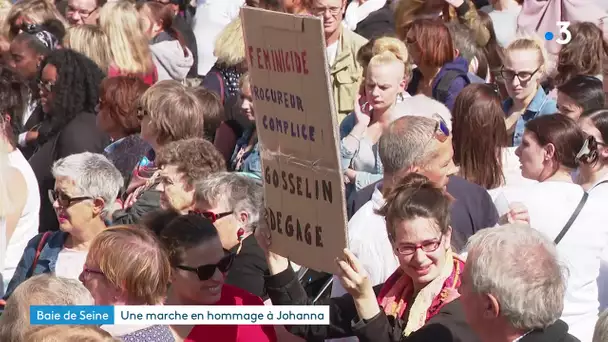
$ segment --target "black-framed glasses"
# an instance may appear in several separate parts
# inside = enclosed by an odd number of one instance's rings
[[[38,83],[39,89],[46,91],[47,93],[51,93],[52,92],[55,85],[55,83],[48,81],[39,80]]]
[[[230,253],[224,257],[216,264],[212,264],[202,265],[195,268],[183,265],[176,266],[176,268],[184,270],[191,272],[196,273],[198,277],[201,281],[209,280],[215,273],[216,269],[223,273],[225,273],[229,270],[233,263],[234,259],[236,255],[234,253]]]
[[[209,220],[213,223],[222,218],[233,214],[235,212],[233,211],[229,211],[221,213],[216,213],[209,211],[192,210],[188,212],[190,213],[189,214],[202,216],[203,217]]]
[[[89,17],[99,9],[101,7],[96,7],[92,10],[88,11],[84,10],[77,10],[68,6],[68,7],[66,10],[66,15],[68,14],[72,14],[78,13],[78,14],[82,19],[86,19]]]
[[[56,191],[52,189],[49,189],[48,192],[49,199],[53,204],[56,200],[61,208],[67,208],[71,206],[77,202],[85,200],[91,200],[94,198],[87,196],[71,197],[64,193],[60,191]]]
[[[438,249],[441,244],[443,235],[439,239],[433,240],[425,241],[419,244],[413,244],[403,245],[396,247],[396,252],[401,255],[407,256],[412,255],[419,249],[426,253],[430,253],[434,252]]]
[[[538,68],[531,72],[525,71],[516,72],[512,70],[508,69],[506,69],[504,65],[501,68],[500,73],[503,79],[510,82],[516,77],[518,78],[519,82],[523,83],[527,82],[541,69],[542,65],[538,67]]]
[[[450,130],[447,124],[443,118],[439,115],[437,114],[433,114],[432,118],[437,121],[434,132],[434,138],[441,142],[445,142],[450,135]]]

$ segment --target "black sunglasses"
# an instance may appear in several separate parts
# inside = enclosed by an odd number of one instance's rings
[[[71,197],[60,191],[56,191],[51,188],[48,192],[49,199],[53,204],[56,200],[61,208],[67,208],[71,206],[75,203],[80,201],[93,199],[92,197],[86,196],[75,197]]]
[[[192,272],[197,274],[198,278],[202,281],[208,280],[215,274],[216,268],[222,273],[226,273],[231,267],[235,257],[235,253],[230,253],[223,258],[216,264],[201,265],[195,268],[187,266],[181,265],[176,266],[176,268]]]

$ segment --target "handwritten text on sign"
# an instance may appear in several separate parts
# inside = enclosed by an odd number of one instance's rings
[[[342,254],[342,250],[346,245],[346,230],[344,190],[338,152],[337,120],[335,116],[325,53],[323,31],[320,19],[311,17],[302,17],[250,8],[242,8],[242,16],[254,105],[262,162],[266,212],[273,239],[272,249],[298,264],[321,271],[334,272],[334,259]]]

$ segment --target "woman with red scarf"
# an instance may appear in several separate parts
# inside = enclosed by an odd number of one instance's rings
[[[385,204],[377,213],[385,217],[389,237],[400,266],[384,283],[373,288],[357,258],[348,250],[344,250],[344,258],[336,261],[340,281],[349,294],[329,299],[329,303],[322,303],[330,306],[330,325],[299,326],[287,326],[289,331],[310,341],[355,336],[361,341],[387,342],[406,341],[431,341],[436,342],[451,341],[474,342],[479,340],[464,320],[458,292],[461,282],[461,277],[465,264],[457,255],[453,254],[450,246],[451,230],[449,223],[449,211],[451,199],[442,189],[436,189],[426,177],[416,174],[410,174],[385,194]],[[274,305],[307,305],[311,303],[290,266],[287,259],[268,251],[270,240],[267,227],[260,227],[255,234],[261,247],[265,249],[271,274],[266,283],[268,293]]]

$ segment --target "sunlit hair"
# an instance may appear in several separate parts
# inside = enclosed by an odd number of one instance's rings
[[[63,40],[63,46],[81,53],[96,63],[103,71],[107,73],[110,64],[112,60],[108,37],[102,29],[94,25],[78,25],[78,26],[69,27]]]
[[[431,67],[441,68],[446,63],[454,60],[456,56],[453,41],[450,32],[445,23],[438,19],[417,19],[408,25],[408,32],[406,36],[405,41],[417,46],[420,57],[419,63]]]
[[[454,163],[460,167],[460,174],[466,179],[487,189],[494,189],[504,184],[504,177],[502,169],[502,148],[507,147],[508,137],[504,120],[504,114],[499,96],[491,86],[484,84],[473,84],[464,88],[456,98],[452,114],[454,157]]]
[[[600,315],[596,323],[592,342],[601,342],[608,341],[608,310],[604,310]]]
[[[108,3],[101,8],[100,15],[100,26],[107,34],[113,62],[122,73],[143,74],[147,74],[153,70],[154,66],[148,40],[146,36],[138,13],[134,4],[128,1],[121,1]]]
[[[412,68],[412,62],[406,46],[403,42],[396,38],[388,37],[383,37],[375,40],[372,47],[371,55],[372,55],[369,61],[369,65],[383,65],[397,62],[403,65],[404,69],[404,77],[407,81],[411,78]]]
[[[4,22],[2,33],[11,41],[19,32],[18,27],[15,25],[19,18],[27,18],[27,22],[33,24],[41,24],[48,20],[53,19],[59,20],[65,27],[69,27],[65,19],[56,8],[53,2],[46,0],[23,0],[15,3],[11,8]]]
[[[436,187],[428,178],[422,175],[414,173],[410,173],[401,179],[394,185],[386,191],[384,197],[385,203],[376,213],[385,218],[389,238],[394,241],[396,234],[396,230],[402,222],[421,218],[432,219],[436,224],[440,233],[445,234],[449,231],[450,219],[450,211],[451,197],[445,193],[445,191]]]
[[[102,81],[100,88],[100,109],[107,113],[119,127],[122,133],[126,136],[139,133],[141,128],[141,121],[137,115],[138,104],[141,97],[149,87],[141,78],[133,76],[117,76],[106,78]]]
[[[243,35],[243,30],[240,17],[238,17],[225,27],[216,39],[214,50],[214,54],[217,58],[217,63],[229,67],[239,65],[245,61],[245,45]]]
[[[602,74],[604,68],[608,66],[604,64],[608,55],[608,45],[602,32],[594,23],[588,22],[580,22],[572,24],[569,28],[572,35],[571,41],[563,46],[558,54],[556,84],[560,85],[576,75],[597,76]]]
[[[152,231],[138,226],[115,226],[102,231],[93,241],[89,249],[87,260],[97,265],[109,282],[116,287],[126,292],[130,303],[141,305],[155,305],[163,303],[170,279],[170,268],[168,256],[160,242]]]
[[[25,337],[24,341],[39,342],[84,342],[118,342],[119,340],[112,337],[110,333],[96,326],[88,325],[55,325],[51,326],[37,326],[34,328],[29,330]]]
[[[535,36],[523,36],[511,42],[505,49],[504,58],[512,52],[517,51],[534,51],[537,55],[537,61],[539,68],[540,66],[539,73],[545,74],[547,68],[546,63],[548,61],[547,52],[545,48],[543,43]]]
[[[490,69],[494,74],[498,73],[501,66],[504,52],[504,49],[498,44],[494,27],[491,17],[485,12],[480,10],[478,13],[480,21],[489,32],[490,38],[487,44],[481,49],[485,55]]]
[[[185,57],[189,56],[190,52],[188,49],[184,38],[178,30],[173,25],[173,20],[174,14],[172,8],[157,2],[148,1],[141,3],[136,6],[139,12],[143,15],[147,16],[153,26],[154,22],[159,25],[162,29],[165,32],[174,39],[178,41],[181,47]]]

